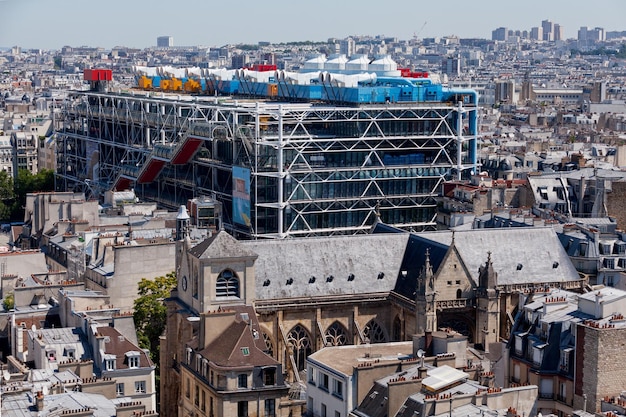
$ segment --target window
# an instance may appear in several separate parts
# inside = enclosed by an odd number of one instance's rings
[[[190,398],[190,379],[188,378],[186,379],[185,394],[186,398]]]
[[[239,401],[237,407],[238,413],[237,411],[237,416],[240,417],[248,417],[248,402],[246,401]]]
[[[201,405],[200,407],[202,411],[205,411],[206,409],[206,393],[203,389],[201,392]]]
[[[321,406],[321,417],[327,417],[327,409],[326,405],[322,403]]]
[[[75,359],[75,349],[73,348],[68,348],[70,347],[66,348],[66,357],[71,360]]]
[[[298,324],[289,332],[287,339],[293,350],[297,368],[299,371],[304,369],[306,363],[306,359],[312,352],[311,343],[311,339],[307,330],[302,325]]]
[[[274,368],[266,368],[268,369],[264,369],[264,385],[268,386],[272,386],[276,384],[276,369]]]
[[[326,331],[325,338],[327,345],[334,346],[339,346],[347,344],[347,332],[343,326],[338,322],[334,322]]]
[[[333,395],[339,398],[343,398],[343,383],[341,380],[333,379]]]
[[[386,337],[384,331],[380,325],[375,320],[371,320],[371,321],[367,323],[363,330],[364,337],[366,343],[382,343],[386,342]]]
[[[135,393],[146,393],[146,382],[144,381],[136,381],[135,384]]]
[[[124,383],[117,383],[116,386],[116,395],[119,396],[123,396],[124,394]]]
[[[199,386],[197,385],[195,385],[194,398],[194,404],[197,406],[199,406],[199,401],[200,393]]]
[[[112,371],[116,369],[116,359],[114,355],[105,355],[105,370],[108,371]]]
[[[247,374],[239,374],[238,377],[238,387],[241,388],[247,388]]]
[[[319,383],[319,387],[324,390],[328,391],[329,387],[329,377],[328,375],[324,373],[320,373],[320,379],[319,377],[320,382]]]
[[[335,417],[341,417],[341,415],[339,411],[335,411]]]
[[[217,279],[216,286],[216,297],[239,297],[239,280],[236,274],[231,270],[228,269],[221,272]]]
[[[138,368],[139,366],[139,356],[129,356],[128,359],[128,367],[131,368]]]
[[[264,406],[265,412],[265,417],[274,417],[276,416],[275,411],[275,399],[266,399],[265,402]]]
[[[308,378],[308,382],[314,385],[315,383],[314,373],[313,368],[309,367],[307,371]]]

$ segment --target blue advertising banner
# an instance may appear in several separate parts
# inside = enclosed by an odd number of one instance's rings
[[[251,172],[249,169],[241,167],[233,166],[232,171],[233,197],[233,219],[235,223],[249,227],[251,225],[250,212],[250,176]]]

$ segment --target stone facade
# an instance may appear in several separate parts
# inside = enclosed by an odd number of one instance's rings
[[[626,386],[626,365],[624,345],[626,338],[626,328],[600,328],[582,324],[578,324],[577,328],[576,369],[574,405],[574,409],[585,409],[589,412],[600,412],[600,402],[605,396],[617,398]]]
[[[612,190],[611,192],[607,194],[607,200],[606,200],[608,215],[616,219],[617,223],[617,228],[620,230],[626,230],[626,182],[613,182],[611,186]]]

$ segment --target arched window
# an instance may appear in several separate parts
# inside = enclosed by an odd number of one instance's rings
[[[383,328],[374,320],[369,321],[364,328],[363,332],[365,339],[365,343],[382,343],[386,342],[386,337]]]
[[[267,355],[273,356],[273,344],[271,338],[267,333],[263,331],[262,334],[265,346],[264,353],[269,354]]]
[[[239,280],[236,274],[231,269],[226,269],[220,273],[217,279],[216,286],[216,297],[239,297]]]
[[[197,299],[198,298],[199,286],[199,282],[198,267],[194,265],[193,269],[192,284],[192,293],[193,297]]]
[[[325,340],[327,345],[334,346],[340,346],[348,344],[347,332],[342,324],[336,321],[325,331]]]
[[[311,338],[309,333],[302,325],[298,324],[292,328],[288,335],[287,340],[291,347],[293,352],[293,355],[298,371],[304,370],[306,363],[306,358],[312,353],[311,342]]]
[[[462,298],[462,291],[461,289],[457,289],[456,294],[456,298],[458,299]]]

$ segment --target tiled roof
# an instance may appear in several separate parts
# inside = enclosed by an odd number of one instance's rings
[[[148,355],[142,350],[119,333],[118,329],[108,326],[102,326],[97,328],[98,334],[105,337],[105,355],[116,355],[116,369],[129,369],[126,354],[128,352],[138,352],[140,360],[139,367],[144,368],[150,367],[153,365]]]

